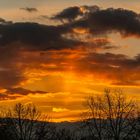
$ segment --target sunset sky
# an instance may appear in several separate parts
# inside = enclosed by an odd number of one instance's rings
[[[139,102],[140,98],[140,16],[140,0],[58,0],[0,0],[0,107],[8,107],[18,102],[35,104],[42,112],[50,115],[55,122],[66,121],[72,121],[77,120],[85,109],[83,105],[86,98],[91,95],[96,95],[101,96],[105,88],[116,89],[122,89],[124,93],[131,97],[135,97]]]

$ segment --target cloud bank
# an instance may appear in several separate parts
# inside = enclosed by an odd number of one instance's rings
[[[0,21],[0,88],[8,89],[6,93],[0,96],[5,99],[7,94],[19,93],[19,95],[26,95],[30,93],[35,94],[38,92],[42,94],[46,92],[37,91],[33,92],[29,90],[22,88],[22,84],[32,79],[37,78],[32,76],[31,71],[36,71],[35,76],[41,75],[40,78],[47,75],[47,74],[59,72],[67,72],[71,71],[71,70],[77,74],[84,75],[88,74],[92,75],[98,79],[104,79],[109,80],[112,85],[129,85],[134,86],[140,85],[140,78],[139,74],[140,68],[140,54],[133,58],[131,58],[124,54],[116,54],[103,51],[113,50],[118,48],[118,46],[113,44],[109,39],[109,35],[112,33],[119,33],[123,37],[131,37],[131,36],[139,38],[140,36],[140,18],[139,14],[133,11],[120,8],[118,9],[109,8],[107,9],[102,9],[97,6],[77,6],[66,8],[50,18],[52,20],[61,21],[61,24],[55,25],[45,25],[37,23],[25,22],[16,22],[18,23],[8,22],[1,18]],[[23,10],[30,12],[34,12],[38,9],[30,8],[24,8]],[[42,75],[39,73],[43,73]]]

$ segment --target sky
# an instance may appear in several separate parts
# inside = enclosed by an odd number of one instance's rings
[[[140,17],[140,0],[105,0],[36,0],[0,0],[0,107],[10,107],[16,103],[21,102],[26,104],[31,103],[35,104],[42,112],[50,115],[53,121],[59,122],[62,121],[75,121],[79,119],[82,112],[86,110],[84,103],[88,97],[94,95],[101,96],[106,88],[113,90],[120,89],[129,97],[135,98],[138,102],[140,99]]]

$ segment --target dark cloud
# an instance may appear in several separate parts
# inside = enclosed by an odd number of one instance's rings
[[[71,21],[64,24],[58,25],[56,26],[52,25],[44,25],[36,23],[21,23],[0,24],[0,87],[8,90],[7,94],[11,94],[14,92],[19,92],[20,95],[25,95],[32,91],[24,89],[13,87],[21,86],[20,83],[25,82],[29,77],[25,75],[25,71],[34,69],[41,70],[46,72],[67,71],[71,69],[76,72],[81,74],[86,74],[88,73],[99,76],[99,78],[106,79],[112,79],[112,84],[132,84],[137,85],[140,78],[138,74],[140,70],[140,54],[133,59],[121,54],[101,53],[97,52],[98,48],[100,50],[115,48],[115,46],[111,44],[107,37],[104,37],[103,34],[107,34],[113,32],[120,32],[124,36],[129,36],[131,35],[140,36],[140,23],[139,14],[135,13],[135,12],[123,9],[101,9],[97,6],[83,6],[79,7],[72,7],[65,9],[57,15],[53,17],[55,19]],[[7,21],[0,19],[0,23],[4,23]],[[81,29],[87,30],[81,34]],[[37,92],[31,92],[34,94]],[[74,31],[76,28],[77,32]],[[103,35],[97,37],[98,35]]]
[[[22,97],[19,95],[14,95],[12,96],[4,93],[0,93],[0,101],[7,100],[12,100]]]
[[[23,81],[27,80],[26,79],[23,73],[24,70],[19,68],[17,65],[17,62],[21,55],[20,54],[20,53],[16,47],[9,44],[8,46],[2,47],[1,45],[0,50],[0,88],[3,88],[12,87],[16,85],[18,85]]]
[[[100,48],[109,49],[115,47],[111,45],[110,42],[105,39],[97,39],[91,42],[78,38],[78,35],[73,32],[71,27],[70,27],[67,25],[51,26],[43,25],[35,23],[14,23],[12,24],[4,25],[0,25],[0,32],[1,36],[0,41],[0,46],[2,46],[4,47],[8,45],[16,47],[17,45],[17,49],[37,51],[57,50],[66,49],[74,49],[82,46],[87,47],[85,46],[89,47],[89,46],[94,49],[95,48]]]
[[[89,29],[90,33],[96,35],[100,34],[104,34],[112,32],[119,32],[124,36],[128,36],[133,35],[140,36],[140,18],[139,14],[136,13],[132,11],[124,9],[118,9],[108,8],[110,9],[97,10],[99,11],[89,13],[86,17],[84,17],[81,19],[77,21],[74,22],[76,23],[72,23],[72,27],[78,27],[85,28]]]
[[[73,7],[69,7],[65,9],[59,13],[52,17],[51,18],[51,19],[60,20],[62,22],[66,21],[65,20],[69,22],[71,22],[78,18],[79,17],[81,17],[87,15],[90,11],[91,13],[99,10],[100,8],[97,6],[75,6]]]
[[[6,21],[5,19],[1,18],[0,19],[0,24],[12,24],[12,21]]]
[[[61,12],[59,14],[58,18],[66,18],[74,18],[78,16],[79,14],[79,10],[84,11],[88,10],[90,12],[83,12],[84,16],[76,21],[71,23],[54,26],[43,25],[35,23],[16,23],[5,25],[0,25],[0,46],[4,46],[15,43],[20,43],[19,48],[31,50],[47,50],[52,49],[57,50],[70,48],[71,49],[80,46],[92,45],[92,41],[88,44],[87,42],[83,42],[83,40],[76,37],[74,36],[79,36],[73,32],[73,29],[78,28],[83,28],[88,29],[88,33],[89,33],[93,34],[92,38],[94,35],[107,33],[112,32],[119,32],[125,36],[134,35],[140,36],[140,23],[139,14],[135,13],[135,12],[123,9],[114,9],[112,8],[103,10],[96,6],[82,6],[80,7],[72,7],[65,9]],[[93,41],[93,45],[94,47],[94,43]],[[82,35],[85,36],[85,34]]]
[[[0,93],[0,100],[4,100],[7,99],[7,95],[2,93]]]
[[[26,11],[30,13],[34,12],[38,12],[38,9],[36,8],[26,7],[24,8],[20,8],[20,10],[22,10]]]
[[[94,46],[94,42],[88,42],[83,40],[83,37],[82,39],[78,38],[78,34],[72,31],[76,28],[87,29],[88,31],[88,35],[92,34],[92,38],[96,36],[97,35],[101,35],[106,34],[112,32],[120,32],[123,36],[127,36],[134,35],[139,36],[140,34],[140,21],[139,14],[136,13],[132,11],[123,9],[115,9],[111,8],[107,9],[101,9],[97,6],[82,6],[78,7],[70,7],[65,9],[61,12],[52,18],[61,20],[62,19],[71,20],[75,21],[69,23],[56,26],[40,25],[42,24],[32,23],[15,23],[7,25],[1,25],[0,28],[0,32],[1,36],[0,41],[0,45],[4,45],[13,43],[17,42],[23,44],[18,46],[20,46],[24,47],[29,50],[47,50],[52,49],[56,50],[65,49],[69,48],[72,49],[79,46],[89,46],[89,44]],[[74,19],[76,18],[81,15],[80,19],[74,20]],[[85,37],[85,33],[81,36]]]
[[[137,57],[131,58],[123,54],[103,53],[97,52],[93,52],[89,50],[89,52],[81,49],[80,50],[74,51],[73,50],[69,51],[65,51],[61,50],[57,51],[53,51],[45,52],[39,56],[39,54],[37,55],[29,54],[26,58],[26,60],[22,61],[23,65],[23,67],[27,67],[31,69],[41,70],[44,72],[52,74],[56,72],[68,72],[72,70],[74,72],[80,76],[84,77],[89,74],[90,74],[90,76],[101,80],[102,81],[104,79],[115,85],[139,85],[139,81],[140,77],[139,73],[140,69],[140,55],[135,56]]]
[[[140,66],[140,64],[139,55],[132,59],[131,59],[127,56],[122,54],[118,54],[106,53],[89,53],[84,59],[90,62],[94,61],[95,62],[102,65],[104,64],[105,65],[110,65],[118,67],[131,68],[135,68]]]
[[[34,64],[35,67],[34,60],[38,64],[35,66],[40,66],[38,63],[43,63],[42,62],[47,63],[51,63],[54,59],[48,54],[48,56],[43,60],[40,56],[40,51],[46,52],[52,50],[60,51],[61,50],[73,50],[80,47],[86,49],[86,45],[88,49],[99,49],[97,48],[107,49],[111,47],[110,43],[106,40],[100,39],[96,40],[95,39],[93,43],[86,42],[82,42],[82,40],[80,39],[71,38],[67,37],[66,32],[67,34],[69,29],[68,27],[64,25],[56,26],[51,26],[43,25],[35,23],[14,23],[10,24],[5,24],[0,25],[0,32],[1,36],[0,41],[0,87],[6,88],[9,87],[19,86],[22,82],[27,80],[26,76],[25,76],[24,72],[27,67],[31,67]],[[36,51],[34,52],[38,52],[39,56],[34,58],[24,55],[24,51],[31,52]],[[58,69],[62,69],[59,65]],[[56,62],[58,60],[56,59],[55,59]],[[30,63],[28,62],[33,61]]]
[[[0,25],[0,33],[2,37],[0,39],[0,44],[1,46],[5,46],[13,43],[21,43],[22,48],[24,48],[24,47],[29,50],[43,50],[54,49],[59,50],[65,48],[72,48],[81,44],[82,44],[82,42],[71,39],[66,38],[61,35],[66,32],[66,28],[62,26],[51,26],[43,25],[35,23],[13,23],[15,24],[4,25]],[[19,46],[20,48],[20,45]]]
[[[34,91],[26,89],[19,87],[15,88],[9,88],[5,89],[8,90],[4,93],[12,95],[13,94],[25,95],[32,94],[45,94],[48,92],[42,91]]]
[[[53,17],[51,18],[53,19],[57,19],[62,21],[65,20],[72,21],[78,17],[78,16],[83,15],[83,14],[80,9],[80,7],[76,6],[72,7],[70,7],[65,9],[59,13],[57,14]]]
[[[104,53],[90,53],[85,56],[85,57],[78,59],[78,61],[76,63],[76,71],[82,72],[83,70],[83,74],[85,73],[89,73],[94,76],[94,75],[98,77],[98,79],[103,79],[110,80],[112,84],[117,85],[138,85],[140,84],[139,81],[140,77],[138,73],[139,73],[140,69],[140,62],[139,55],[132,59],[125,55],[120,54]]]
[[[15,88],[9,88],[5,89],[6,91],[2,93],[0,93],[0,100],[13,100],[21,97],[29,94],[47,94],[47,92],[43,91],[34,91],[26,89],[19,87]]]
[[[22,70],[12,68],[7,70],[5,69],[6,70],[1,70],[0,73],[0,87],[3,88],[12,87],[21,83],[21,82],[26,80],[26,79],[23,74],[22,71]]]
[[[121,8],[115,9],[114,8],[102,9],[97,6],[82,6],[78,7],[70,7],[65,9],[61,12],[52,18],[52,19],[73,21],[68,23],[69,24],[68,27],[73,29],[74,28],[82,28],[89,29],[90,33],[96,35],[100,34],[104,34],[112,32],[119,32],[124,36],[129,36],[133,35],[140,36],[140,15],[137,13],[133,11]],[[74,11],[77,11],[74,9],[78,9],[76,10],[81,12],[79,13]],[[80,16],[80,17],[78,20],[77,17]]]

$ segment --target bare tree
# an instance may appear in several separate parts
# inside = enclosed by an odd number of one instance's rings
[[[126,98],[122,92],[122,90],[117,90],[113,93],[110,92],[110,90],[105,90],[105,92],[103,96],[94,97],[90,97],[87,101],[87,106],[88,110],[86,114],[86,118],[85,121],[93,137],[99,140],[107,139],[111,139],[118,140],[125,139],[133,136],[136,124],[136,103],[131,99]]]
[[[101,104],[103,99],[99,97],[89,97],[86,102],[86,106],[88,110],[88,111],[83,113],[82,115],[82,119],[83,119],[85,125],[88,126],[87,131],[91,133],[89,134],[93,137],[92,138],[96,139],[101,140],[104,138],[104,130],[106,123],[103,112],[101,108]]]
[[[42,138],[42,139],[46,136],[48,129],[48,123],[46,122],[41,122],[42,116],[41,114],[36,107],[32,104],[25,105],[20,103],[17,103],[12,109],[8,110],[8,113],[6,113],[6,123],[12,131],[12,135],[13,134],[15,139],[18,140],[41,140],[39,134],[36,132],[42,132],[42,135],[40,134]],[[46,116],[44,121],[48,121],[50,120]],[[46,119],[47,118],[47,120]]]

